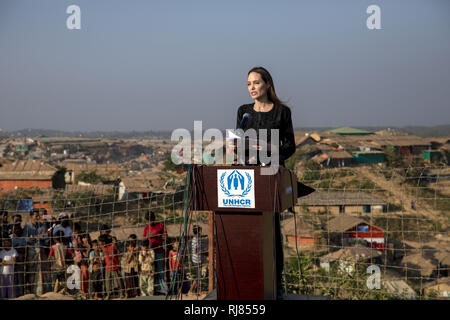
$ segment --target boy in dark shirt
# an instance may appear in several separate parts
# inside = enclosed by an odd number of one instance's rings
[[[100,266],[100,262],[98,260],[94,260],[92,268],[92,272],[90,276],[89,287],[90,296],[91,298],[96,300],[102,297],[103,287],[103,278]]]

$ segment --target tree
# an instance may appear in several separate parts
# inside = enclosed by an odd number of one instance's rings
[[[77,175],[76,178],[77,182],[80,181],[87,183],[94,184],[102,183],[102,182],[106,180],[105,178],[100,175],[97,174],[96,171],[87,172],[83,171]]]
[[[303,178],[306,181],[315,181],[320,179],[321,177],[321,172],[320,174],[321,167],[319,164],[311,160],[309,160],[305,162],[305,172]]]
[[[403,167],[404,165],[401,155],[397,152],[396,151],[394,147],[388,147],[384,149],[386,164],[389,167],[394,167],[392,168],[399,167]]]
[[[171,158],[171,156],[170,156],[165,160],[164,165],[165,169],[168,171],[177,171],[180,166],[181,165],[178,165],[174,164]]]

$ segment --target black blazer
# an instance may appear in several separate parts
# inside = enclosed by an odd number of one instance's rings
[[[279,151],[280,155],[279,164],[284,166],[284,162],[293,154],[295,153],[295,141],[290,108],[284,105],[276,105],[268,112],[258,112],[253,109],[254,103],[249,104],[245,104],[239,107],[237,114],[237,119],[236,128],[239,128],[242,118],[245,113],[248,113],[250,116],[246,124],[242,129],[245,130],[252,128],[258,132],[258,129],[268,129],[268,143],[270,143],[270,129],[279,129]]]

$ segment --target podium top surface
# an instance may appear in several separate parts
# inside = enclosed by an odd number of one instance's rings
[[[296,204],[297,196],[297,180],[295,174],[284,167],[280,166],[277,173],[273,175],[261,175],[262,166],[214,166],[200,165],[192,167],[190,179],[190,200],[192,210],[204,210],[232,212],[281,212],[288,208],[292,207]]]

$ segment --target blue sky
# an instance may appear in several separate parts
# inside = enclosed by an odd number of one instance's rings
[[[158,1],[114,0],[0,0],[0,128],[4,130],[39,128],[62,130],[171,130],[177,128],[193,129],[193,120],[203,120],[203,128],[230,128],[234,126],[237,108],[242,104],[252,102],[246,88],[247,72],[253,66],[262,65],[271,71],[278,95],[292,110],[294,126],[382,126],[437,125],[450,123],[450,0],[316,0],[306,1],[164,0]],[[81,8],[81,30],[67,30],[66,25],[66,8],[73,3]],[[373,3],[381,7],[381,30],[367,30],[367,7]]]

